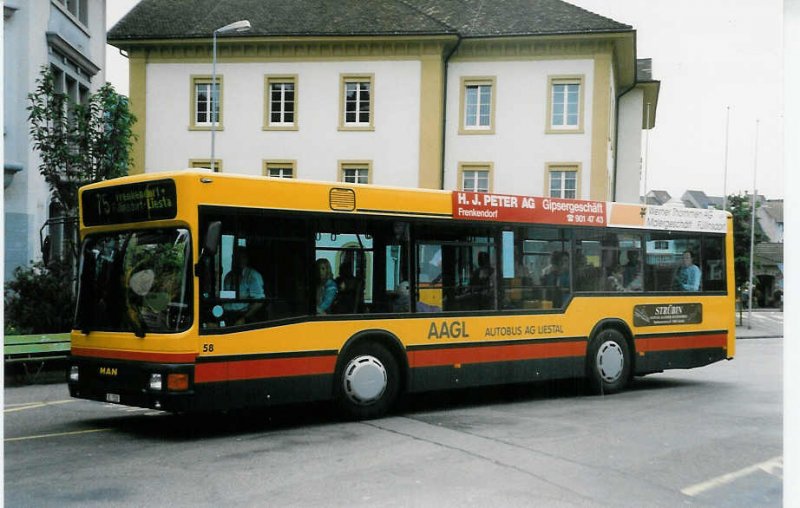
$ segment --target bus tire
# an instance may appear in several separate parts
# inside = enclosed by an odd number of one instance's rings
[[[587,376],[591,392],[599,395],[615,393],[623,390],[628,384],[631,378],[632,366],[632,359],[629,345],[622,333],[613,328],[606,328],[598,333],[590,343],[587,353]]]
[[[340,411],[346,418],[359,420],[377,418],[387,413],[397,399],[399,388],[398,364],[393,355],[382,345],[371,342],[365,342],[357,345],[346,352],[336,377],[335,398]]]

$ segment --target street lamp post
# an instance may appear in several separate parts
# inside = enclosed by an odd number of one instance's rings
[[[747,328],[751,330],[752,324],[752,310],[753,294],[755,291],[755,287],[753,283],[754,251],[754,240],[756,211],[757,185],[756,177],[757,173],[758,149],[759,125],[759,120],[756,118],[755,146],[753,184],[753,192],[751,204],[751,222],[750,253],[748,279],[749,300],[748,303],[748,324]]]
[[[219,93],[216,80],[217,35],[220,34],[247,32],[251,29],[251,23],[247,20],[240,20],[214,30],[212,37],[213,41],[212,46],[212,72],[211,95],[211,155],[210,168],[212,172],[215,170],[215,138],[217,118],[219,111],[218,103]]]

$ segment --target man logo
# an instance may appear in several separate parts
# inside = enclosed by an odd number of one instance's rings
[[[99,373],[100,375],[111,376],[117,376],[118,372],[117,368],[101,367],[99,369]]]

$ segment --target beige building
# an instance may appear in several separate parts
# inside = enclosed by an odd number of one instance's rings
[[[138,120],[133,172],[163,171],[190,166],[210,167],[212,130],[215,134],[214,169],[228,172],[409,187],[456,189],[638,202],[642,131],[655,125],[659,82],[652,79],[648,61],[636,61],[636,31],[631,27],[558,0],[510,2],[403,0],[299,0],[294,2],[230,0],[222,8],[202,13],[167,0],[143,0],[109,32],[108,40],[130,56],[130,102]],[[251,23],[250,31],[217,36],[217,88],[212,83],[212,32],[242,18]]]

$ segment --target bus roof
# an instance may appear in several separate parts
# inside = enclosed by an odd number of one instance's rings
[[[129,176],[88,185],[80,189],[80,193],[120,186],[140,186],[144,184],[172,180],[179,189],[178,200],[184,205],[207,205],[404,216],[476,221],[507,222],[666,230],[701,231],[724,233],[728,230],[729,213],[724,211],[572,199],[410,188],[275,178],[261,176],[212,172],[208,170],[188,169],[179,171],[157,172]],[[82,207],[87,206],[81,197]]]

